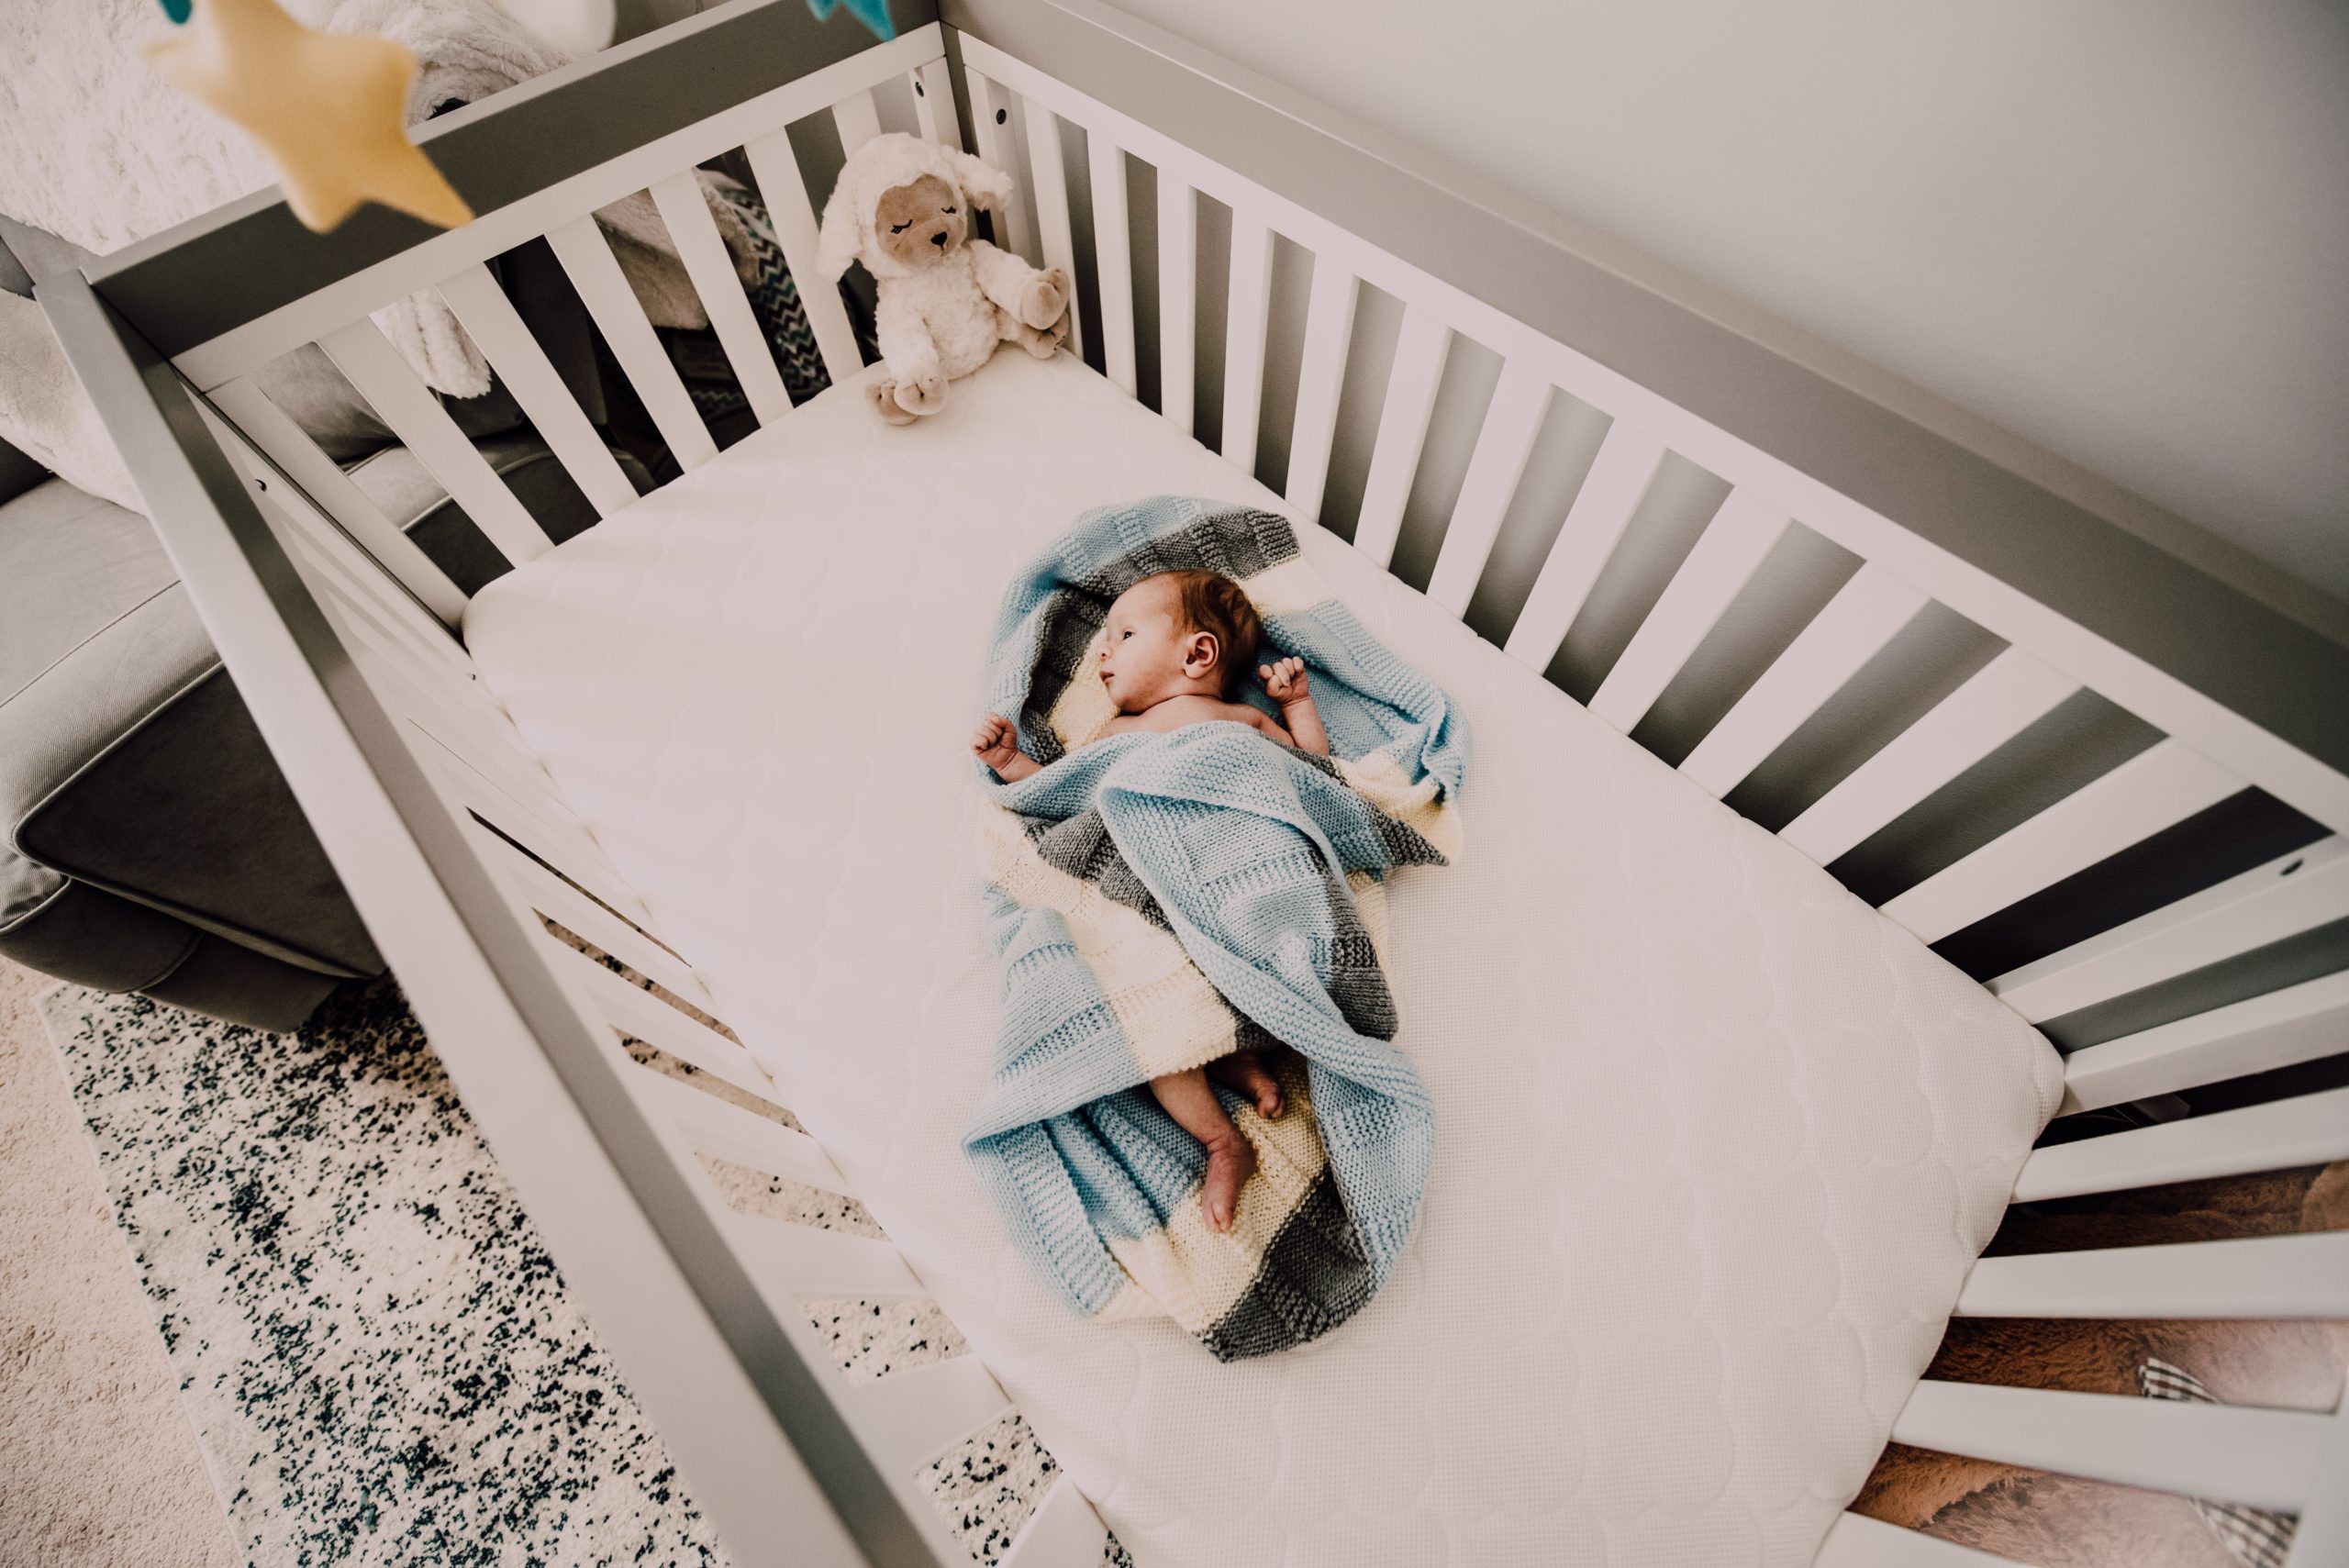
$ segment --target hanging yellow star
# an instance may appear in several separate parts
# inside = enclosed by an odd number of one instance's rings
[[[147,49],[149,61],[165,80],[252,134],[276,166],[288,205],[304,226],[320,233],[335,228],[363,201],[373,200],[445,228],[472,221],[471,208],[406,134],[404,111],[418,62],[404,45],[379,37],[322,33],[302,26],[271,0],[195,0],[191,19]]]

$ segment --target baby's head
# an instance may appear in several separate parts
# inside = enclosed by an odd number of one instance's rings
[[[1121,713],[1136,713],[1174,695],[1203,695],[1230,700],[1252,666],[1261,636],[1261,622],[1247,596],[1234,580],[1211,571],[1162,573],[1137,582],[1111,603],[1098,672],[1112,702]]]

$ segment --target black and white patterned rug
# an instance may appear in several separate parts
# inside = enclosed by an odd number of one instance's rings
[[[266,1035],[132,997],[59,986],[41,1004],[242,1555],[262,1568],[334,1563],[532,1564],[722,1563],[725,1553],[683,1486],[668,1454],[581,1316],[395,985],[384,981],[340,993],[298,1034]],[[929,1488],[978,1562],[997,1560],[1051,1478],[1052,1462],[1014,1416],[932,1466]],[[807,1303],[850,1377],[872,1377],[961,1350],[960,1338],[930,1304]],[[737,1169],[713,1170],[737,1207],[854,1230],[872,1225],[856,1206]]]

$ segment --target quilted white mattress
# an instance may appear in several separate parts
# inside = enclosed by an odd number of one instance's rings
[[[852,388],[835,392],[482,593],[465,625],[484,677],[736,1029],[1141,1564],[1802,1564],[1867,1473],[2059,1089],[2055,1053],[2002,1006],[1775,838],[1748,824],[1326,532],[1301,527],[1306,554],[1371,628],[1449,689],[1474,737],[1462,863],[1398,883],[1393,942],[1403,1035],[1438,1104],[1440,1142],[1418,1234],[1385,1293],[1328,1340],[1260,1362],[1221,1365],[1168,1324],[1106,1325],[1075,1318],[1015,1252],[958,1144],[988,1070],[997,990],[977,917],[970,733],[989,619],[1012,569],[1087,506],[1171,491],[1280,507],[1277,498],[1074,361],[1000,356],[944,412],[909,428],[883,428]]]

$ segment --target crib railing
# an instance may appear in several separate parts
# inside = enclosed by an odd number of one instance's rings
[[[1776,550],[1813,535],[1849,553],[1849,573],[1785,634],[1676,760],[1694,783],[1727,798],[1876,675],[1903,635],[1936,615],[1967,622],[1998,649],[1776,825],[1792,846],[1843,874],[1852,851],[1954,794],[2065,704],[2091,692],[2150,728],[2137,751],[1876,900],[1929,943],[1977,929],[2260,793],[2306,819],[2296,840],[1986,980],[2027,1019],[2081,1035],[2067,1064],[2067,1111],[2141,1100],[2339,1053],[2349,1007],[2337,933],[2349,914],[2349,794],[2341,734],[2227,684],[2279,658],[2330,681],[2343,655],[2122,536],[2049,513],[2094,568],[2186,593],[2226,669],[2069,608],[2077,590],[1918,527],[1787,456],[1767,418],[1715,419],[1583,349],[1549,318],[1548,272],[1472,288],[1377,227],[1377,202],[1471,226],[1494,252],[1523,251],[1525,234],[1316,123],[1314,114],[1084,1],[949,6],[952,20],[848,51],[794,4],[741,0],[439,128],[433,150],[453,177],[495,166],[514,193],[460,231],[383,228],[311,243],[252,205],[41,293],[234,676],[476,1118],[740,1561],[922,1562],[960,1555],[914,1480],[922,1464],[1008,1407],[986,1369],[968,1357],[860,1386],[834,1375],[797,1297],[922,1293],[888,1243],[745,1218],[726,1207],[701,1154],[835,1192],[847,1184],[812,1140],[640,1063],[622,1037],[766,1101],[775,1086],[709,1015],[710,995],[473,677],[454,628],[465,598],[250,379],[276,355],[315,340],[512,562],[551,543],[367,316],[419,288],[438,288],[600,517],[630,505],[634,490],[487,268],[505,250],[544,237],[668,447],[689,468],[717,450],[591,215],[649,190],[760,424],[790,417],[780,377],[694,180],[696,166],[740,149],[796,274],[812,280],[816,202],[837,156],[893,122],[975,149],[1023,180],[1000,239],[1081,275],[1084,303],[1071,337],[1113,382],[1252,469],[1272,450],[1287,503],[1397,572],[1411,541],[1430,595],[1536,670],[1553,671],[1671,463],[1716,475],[1721,498],[1587,696],[1594,713],[1631,733],[1741,614]],[[2304,1513],[2299,1563],[2332,1561],[2349,1489],[2344,1417],[1927,1382],[1893,1429],[1899,1442]],[[1966,1283],[1961,1315],[2091,1318],[2349,1317],[2349,1234],[1986,1259]],[[2108,1191],[2349,1157],[2349,1088],[2048,1146],[2024,1166],[2018,1199]],[[1025,1568],[1097,1561],[1102,1527],[1063,1476],[1012,1551]],[[1448,367],[1471,355],[1497,361],[1489,400],[1469,407],[1457,493],[1427,503]],[[1605,423],[1594,452],[1525,550],[1518,536],[1568,404]],[[1820,1560],[1941,1562],[1956,1550],[1848,1517]],[[1286,306],[1275,284],[1287,247],[1309,260],[1289,403],[1268,395]],[[172,306],[170,285],[221,271],[261,245],[295,261],[189,313]],[[840,295],[818,284],[801,294],[834,380],[863,368]],[[507,121],[606,128],[575,146],[499,142]],[[1383,365],[1358,329],[1375,295],[1399,317]],[[606,122],[634,124],[648,81],[664,89],[658,124],[623,139]],[[1336,484],[1350,429],[1367,432],[1358,484]],[[1929,482],[1971,472],[1966,454],[1932,446]],[[1557,279],[1590,262],[1553,246]],[[1501,554],[1531,567],[1503,592]]]

